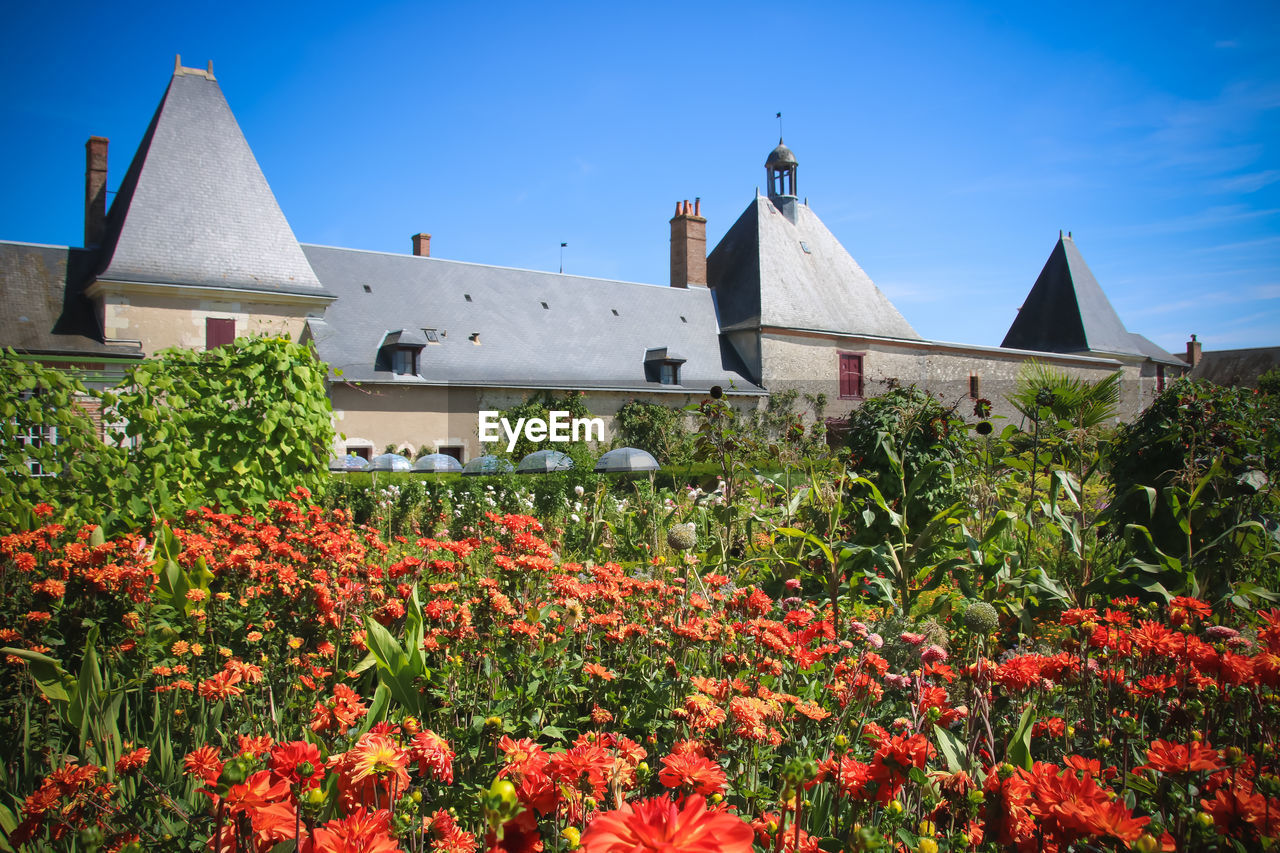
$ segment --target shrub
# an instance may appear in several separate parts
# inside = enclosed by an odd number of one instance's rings
[[[662,465],[685,465],[693,460],[693,438],[687,425],[685,412],[649,401],[633,400],[620,407],[615,420],[618,445],[646,450]]]
[[[1141,556],[1149,560],[1159,556],[1167,567],[1184,572],[1185,582],[1217,587],[1222,592],[1237,580],[1259,581],[1280,547],[1276,526],[1280,503],[1280,436],[1275,427],[1280,411],[1276,398],[1242,389],[1188,381],[1170,386],[1135,422],[1121,427],[1110,450],[1113,485],[1110,531],[1114,536],[1129,531]],[[1264,580],[1274,585],[1274,576]]]
[[[892,505],[901,502],[914,481],[931,466],[945,468],[960,463],[965,453],[965,428],[955,414],[926,392],[914,386],[892,388],[887,394],[868,399],[861,407],[850,414],[844,426],[852,463],[857,470],[877,485],[885,499]],[[915,492],[911,505],[904,510],[918,518],[928,518],[960,498],[963,488],[952,477],[943,475],[934,477]]]
[[[300,486],[315,490],[327,480],[327,463],[333,436],[330,404],[325,389],[326,369],[310,348],[282,338],[241,338],[230,345],[202,352],[171,348],[130,368],[113,410],[126,424],[122,434],[136,445],[129,458],[135,467],[139,490],[128,499],[127,512],[135,519],[145,519],[153,510],[166,518],[205,504],[238,510],[264,506],[268,500],[284,497]]]

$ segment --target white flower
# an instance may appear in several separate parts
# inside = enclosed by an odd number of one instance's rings
[[[574,487],[575,494],[579,497],[583,496],[585,490],[583,486],[579,484]]]
[[[576,523],[580,522],[580,517],[576,514],[572,514],[571,513],[570,518],[572,522]]]

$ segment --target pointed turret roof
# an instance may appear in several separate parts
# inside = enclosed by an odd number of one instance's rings
[[[1171,364],[1179,364],[1175,358],[1150,341],[1127,330],[1089,268],[1071,236],[1062,234],[1000,346],[1007,348],[1065,353],[1086,353],[1140,356]]]
[[[916,332],[810,208],[794,199],[784,199],[785,211],[771,199],[757,196],[708,257],[709,284],[715,292],[722,330],[767,326],[894,338],[920,339]]]
[[[104,281],[225,288],[287,294],[328,296],[306,259],[226,101],[212,72],[178,66],[110,208],[97,280]]]

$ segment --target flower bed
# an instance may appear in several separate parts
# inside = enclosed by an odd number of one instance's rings
[[[388,542],[299,496],[255,518],[191,512],[179,528],[111,540],[54,526],[0,538],[4,600],[3,787],[0,823],[14,849],[421,850],[757,850],[1259,849],[1280,835],[1276,742],[1280,729],[1280,610],[1227,619],[1191,597],[1160,606],[1125,597],[1095,609],[1071,609],[1010,648],[999,644],[997,612],[976,602],[938,622],[911,624],[864,607],[837,620],[825,599],[770,597],[747,577],[702,571],[685,551],[630,565],[563,562],[531,516],[494,515],[457,535]]]

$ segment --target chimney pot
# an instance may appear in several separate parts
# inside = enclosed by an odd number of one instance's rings
[[[106,191],[108,156],[108,139],[94,135],[86,141],[85,210],[84,231],[84,245],[88,247],[100,245],[105,234],[106,222]]]
[[[430,245],[431,235],[427,233],[418,233],[411,236],[413,251],[414,256],[430,257]]]
[[[1202,345],[1197,339],[1197,335],[1191,334],[1191,340],[1187,343],[1186,352],[1186,360],[1190,368],[1194,369],[1198,364],[1201,359],[1202,353]]]
[[[677,205],[677,215],[671,219],[671,262],[670,283],[672,287],[686,288],[692,285],[707,286],[706,221],[700,214],[700,197],[692,206],[687,199]]]

